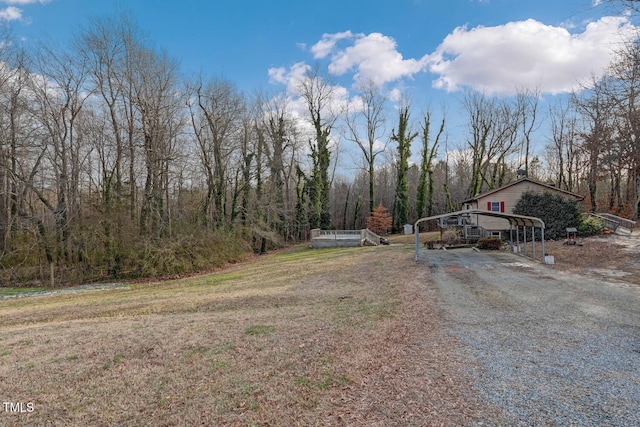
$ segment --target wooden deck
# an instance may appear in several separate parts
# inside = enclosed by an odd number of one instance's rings
[[[357,230],[325,230],[315,229],[311,231],[311,242],[312,248],[346,247],[357,247],[370,245],[372,246],[376,246],[380,244],[380,236],[379,236],[367,229]]]

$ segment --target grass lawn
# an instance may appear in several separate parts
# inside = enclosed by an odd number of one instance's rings
[[[30,403],[33,410],[21,413],[0,412],[0,425],[239,425],[416,425],[445,422],[466,423],[479,406],[465,394],[464,376],[454,357],[456,343],[443,331],[433,289],[428,288],[427,270],[414,264],[411,245],[387,247],[310,250],[301,246],[287,251],[266,255],[212,274],[165,282],[140,284],[114,289],[0,300],[0,398],[4,402]]]

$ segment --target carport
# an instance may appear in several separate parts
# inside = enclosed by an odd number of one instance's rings
[[[419,248],[419,224],[427,221],[456,216],[459,217],[468,218],[472,215],[479,215],[496,217],[506,219],[510,224],[510,243],[513,248],[513,233],[515,225],[517,243],[516,244],[519,248],[519,227],[523,227],[523,240],[524,248],[523,255],[527,256],[527,227],[531,227],[531,242],[533,259],[535,259],[535,228],[540,228],[541,232],[542,256],[542,262],[545,263],[545,240],[544,236],[545,224],[540,218],[507,213],[487,211],[476,209],[464,210],[423,218],[417,220],[414,225],[415,241],[415,261],[418,262]]]

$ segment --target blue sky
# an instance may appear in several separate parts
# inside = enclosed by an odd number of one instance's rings
[[[628,35],[637,29],[624,11],[608,7],[599,0],[345,0],[273,0],[139,0],[121,1],[99,0],[0,0],[0,19],[11,21],[15,34],[29,43],[41,39],[53,39],[64,44],[83,26],[89,25],[91,18],[122,12],[129,13],[156,48],[163,49],[179,61],[184,72],[226,77],[247,93],[260,88],[272,93],[293,88],[292,82],[310,66],[318,63],[325,74],[349,96],[361,81],[375,81],[391,91],[411,93],[413,104],[439,106],[444,98],[449,105],[457,103],[464,88],[473,87],[491,95],[508,96],[516,90],[539,88],[546,100],[576,88],[579,82],[601,74],[621,42],[621,35]]]
[[[3,18],[11,17],[16,34],[30,41],[47,37],[64,43],[81,26],[89,24],[91,18],[122,11],[128,12],[157,48],[165,49],[171,56],[178,59],[186,73],[203,71],[208,74],[224,76],[243,88],[270,87],[269,70],[282,67],[287,69],[301,62],[329,66],[331,58],[351,47],[368,42],[367,37],[379,33],[379,39],[351,54],[360,56],[342,64],[349,69],[331,76],[347,86],[368,56],[400,55],[403,60],[419,60],[428,55],[436,55],[448,36],[451,42],[444,56],[459,55],[460,61],[466,54],[470,62],[476,59],[468,49],[474,49],[490,65],[504,63],[504,54],[518,52],[543,66],[555,48],[558,55],[577,54],[581,47],[586,52],[610,42],[611,37],[603,35],[625,26],[624,22],[602,23],[603,16],[619,16],[620,12],[588,0],[539,0],[526,2],[521,0],[370,0],[366,1],[340,0],[309,1],[299,0],[260,1],[256,0],[140,0],[120,1],[98,0],[1,0]],[[432,63],[405,70],[410,65],[399,63],[396,73],[382,78],[390,86],[401,84],[428,90],[440,80],[439,91],[455,91],[465,85],[484,85],[487,91],[502,90],[471,70],[461,75],[452,69],[436,71]],[[347,33],[352,36],[342,38],[326,56],[320,57],[312,49],[324,36]],[[587,26],[594,23],[607,28],[591,31],[591,40],[576,48],[569,39],[589,38]],[[576,59],[561,70],[567,74],[585,69],[585,65]],[[521,70],[506,68],[500,78],[508,80],[509,73],[515,74]],[[555,30],[568,32],[556,39],[551,33]],[[548,87],[553,91],[563,90],[561,84]],[[511,38],[512,42],[505,42],[499,47],[501,37]],[[601,64],[589,57],[594,68]],[[530,22],[528,34],[524,29],[526,22]],[[522,40],[513,40],[516,34],[521,34]],[[373,72],[365,77],[379,78]],[[523,82],[515,77],[514,84]],[[495,44],[492,50],[486,43]]]

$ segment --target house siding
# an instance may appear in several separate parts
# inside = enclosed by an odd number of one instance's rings
[[[520,199],[523,193],[528,192],[541,193],[548,192],[561,195],[565,197],[575,198],[565,192],[558,190],[527,180],[523,180],[507,187],[489,193],[485,195],[480,195],[475,199],[465,203],[464,209],[471,209],[476,208],[484,210],[488,210],[489,204],[493,202],[499,202],[504,203],[504,213],[512,213],[516,204]],[[506,219],[475,215],[475,223],[489,231],[497,231],[508,230],[510,226]]]

